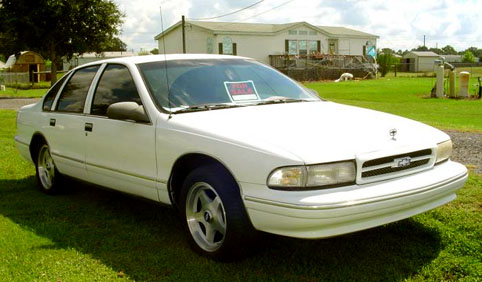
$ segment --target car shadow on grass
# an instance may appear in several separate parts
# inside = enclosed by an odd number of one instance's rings
[[[111,269],[137,281],[168,280],[264,280],[287,281],[291,280],[360,281],[388,281],[408,278],[437,257],[440,250],[440,237],[438,232],[411,219],[360,232],[322,240],[301,240],[265,234],[260,239],[257,246],[250,246],[259,249],[252,256],[240,261],[228,263],[215,262],[197,255],[190,250],[179,218],[173,209],[115,192],[73,181],[66,182],[67,191],[61,195],[49,196],[37,191],[33,177],[19,180],[0,180],[0,214],[22,227],[50,240],[54,244],[38,247],[48,249],[73,249],[99,260]]]

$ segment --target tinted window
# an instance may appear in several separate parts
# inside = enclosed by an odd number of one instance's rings
[[[135,102],[140,105],[142,104],[140,99],[134,82],[126,66],[112,64],[107,66],[102,75],[97,87],[91,109],[91,114],[96,115],[106,115],[106,111],[108,106],[114,103],[121,102]]]
[[[57,110],[60,111],[65,112],[82,113],[84,106],[86,97],[91,83],[99,67],[100,66],[91,66],[76,71],[71,78],[67,83],[62,92],[57,104]]]
[[[66,74],[49,90],[44,99],[43,106],[43,110],[46,111],[50,111],[52,105],[57,93],[68,76],[68,74]]]

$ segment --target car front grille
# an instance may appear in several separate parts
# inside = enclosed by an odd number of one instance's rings
[[[429,164],[432,157],[432,151],[433,150],[429,149],[422,150],[396,155],[389,156],[371,160],[365,161],[362,166],[361,177],[364,179],[377,176],[387,176],[398,172],[405,171],[421,167]]]

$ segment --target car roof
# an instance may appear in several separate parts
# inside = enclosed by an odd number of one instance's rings
[[[251,59],[246,57],[226,55],[202,54],[163,54],[159,55],[153,55],[135,56],[116,58],[101,60],[81,65],[76,68],[92,65],[96,65],[104,63],[128,63],[135,64],[152,62],[176,60],[183,60],[206,59],[214,59],[212,60],[221,59]]]

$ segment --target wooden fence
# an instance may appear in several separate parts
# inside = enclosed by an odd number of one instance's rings
[[[30,79],[29,74],[28,72],[20,73],[4,72],[6,73],[0,73],[0,80],[1,84],[5,85],[20,84],[26,84],[30,83]]]

